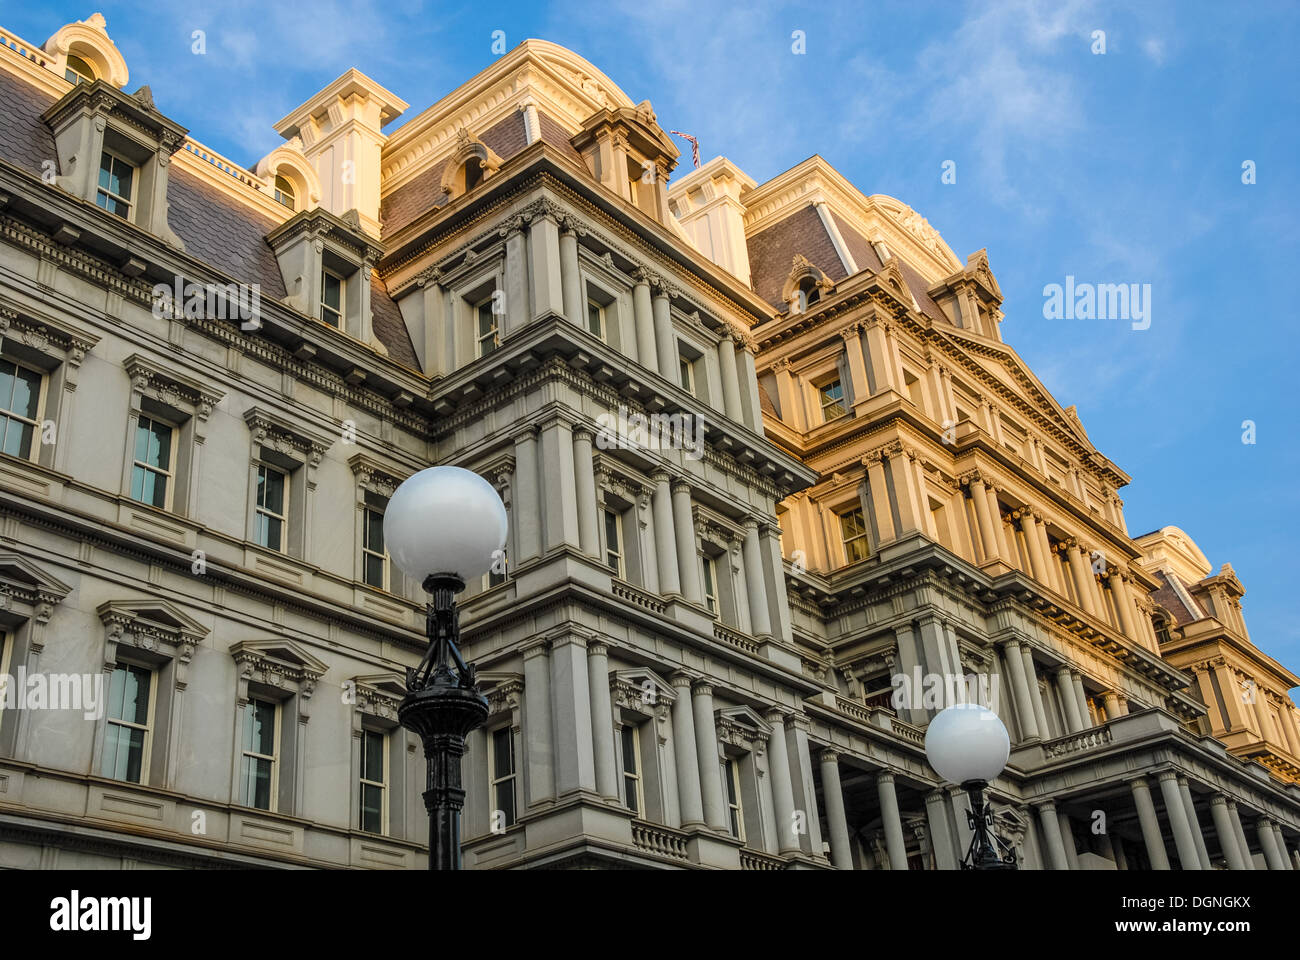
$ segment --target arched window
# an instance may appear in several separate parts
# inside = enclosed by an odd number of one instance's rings
[[[464,170],[465,190],[467,192],[475,188],[484,178],[484,170],[482,161],[475,157],[473,157],[466,161]]]
[[[1172,637],[1170,633],[1168,619],[1161,615],[1157,615],[1153,617],[1153,625],[1155,634],[1159,643],[1166,644],[1172,642]]]
[[[296,210],[296,193],[293,183],[284,176],[279,175],[275,176],[274,193],[275,200],[291,210]]]
[[[87,61],[78,56],[69,54],[66,61],[65,72],[65,79],[69,82],[75,84],[82,82],[92,83],[96,78],[94,71]]]
[[[815,279],[811,276],[807,276],[800,281],[799,286],[799,290],[802,295],[802,302],[805,307],[819,301],[821,292]]]

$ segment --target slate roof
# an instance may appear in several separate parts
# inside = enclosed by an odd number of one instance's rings
[[[1196,599],[1191,596],[1185,584],[1179,583],[1183,588],[1181,592],[1175,589],[1173,582],[1176,575],[1157,569],[1154,575],[1163,585],[1151,594],[1152,599],[1167,609],[1174,618],[1176,625],[1182,625],[1205,617],[1209,615],[1198,607],[1194,610],[1189,610],[1183,599],[1184,594],[1196,604]]]

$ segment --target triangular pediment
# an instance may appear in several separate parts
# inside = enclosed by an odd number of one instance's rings
[[[208,628],[168,601],[155,598],[107,601],[97,608],[98,615],[105,624],[117,622],[134,629],[146,629],[194,640],[202,640],[210,632]]]
[[[617,671],[610,676],[610,684],[612,688],[622,687],[639,693],[653,690],[657,701],[671,704],[676,698],[676,692],[672,685],[650,669],[642,667],[635,667],[629,669]]]
[[[254,661],[269,661],[309,676],[321,677],[327,670],[327,664],[310,654],[298,644],[285,638],[272,638],[264,640],[238,642],[230,647],[230,654],[238,662],[247,660]]]
[[[740,726],[750,728],[765,737],[771,734],[772,726],[751,708],[747,706],[741,705],[717,710],[718,721],[727,721]]]
[[[44,569],[25,557],[11,552],[0,553],[0,591],[8,586],[9,592],[36,595],[50,602],[59,602],[70,593],[72,588],[48,573]]]

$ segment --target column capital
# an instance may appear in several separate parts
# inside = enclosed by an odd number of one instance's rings
[[[1211,796],[1210,801],[1210,806],[1221,806],[1227,809],[1229,801],[1223,794],[1216,793]]]
[[[892,785],[895,781],[895,772],[887,768],[883,768],[877,772],[875,779],[876,785],[888,784]]]
[[[838,764],[838,760],[841,755],[840,751],[832,747],[825,747],[820,750],[818,754],[819,761],[822,763],[834,763]]]
[[[535,639],[521,647],[521,652],[525,661],[548,653],[550,644],[549,640],[543,637]]]
[[[698,677],[691,673],[683,670],[673,671],[669,678],[670,684],[676,688],[690,689],[693,683]]]
[[[1022,641],[1016,637],[1009,637],[999,641],[998,645],[1014,652],[1019,651],[1022,645]]]
[[[585,426],[575,426],[573,429],[573,437],[575,442],[592,442],[595,436],[594,432],[589,428]]]
[[[1030,806],[1034,807],[1042,813],[1050,814],[1055,813],[1055,801],[1051,799],[1046,799],[1035,803],[1031,803]]]
[[[589,640],[586,645],[587,647],[588,657],[599,657],[608,655],[608,644],[601,640]]]
[[[686,480],[682,478],[677,478],[672,480],[671,485],[671,492],[675,495],[679,493],[685,493],[690,494],[692,490],[690,483]]]
[[[770,707],[764,714],[765,719],[771,724],[775,726],[779,725],[783,727],[787,718],[789,711],[784,708],[778,707]]]
[[[1157,771],[1157,780],[1160,782],[1169,781],[1173,781],[1176,783],[1178,779],[1178,774],[1174,769],[1169,768]]]
[[[712,696],[714,688],[712,683],[706,679],[698,679],[691,686],[692,695],[697,697]]]
[[[521,427],[514,433],[513,438],[516,443],[536,440],[540,431],[536,424],[526,424]]]
[[[650,479],[654,484],[666,483],[670,482],[671,478],[670,474],[665,470],[660,468],[652,471],[650,475]]]

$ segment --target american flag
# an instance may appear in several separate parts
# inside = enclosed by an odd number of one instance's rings
[[[700,155],[699,142],[697,138],[691,135],[674,130],[669,130],[670,134],[690,141],[692,145],[692,152],[693,164],[695,168],[700,168]]]

